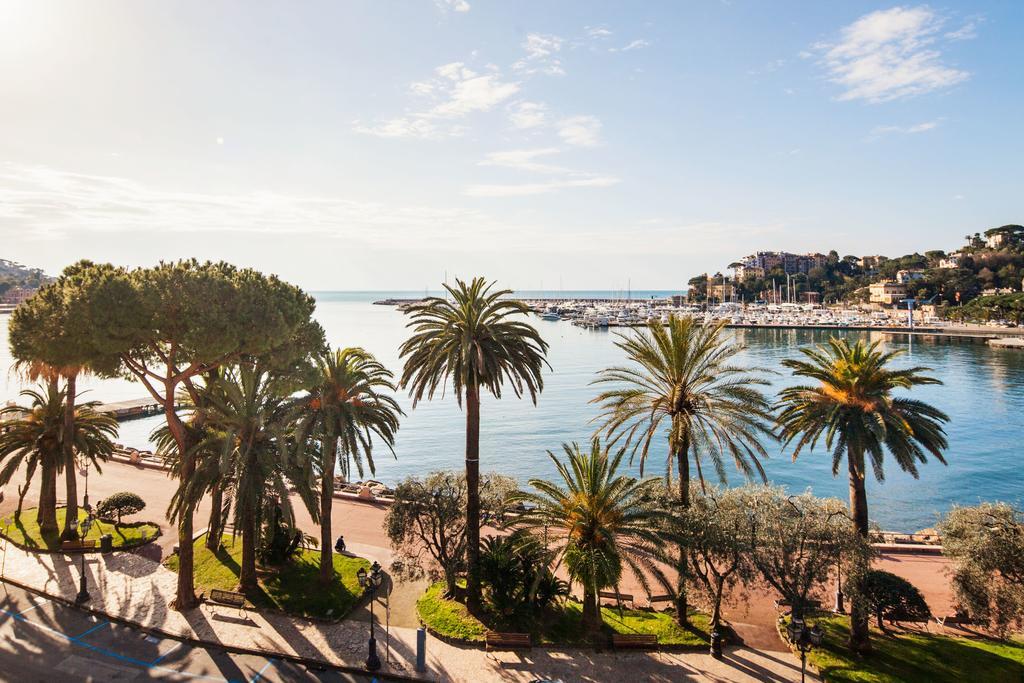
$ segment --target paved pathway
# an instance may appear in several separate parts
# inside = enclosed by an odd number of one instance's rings
[[[60,681],[64,682],[93,681],[192,680],[230,682],[240,681],[255,682],[317,681],[345,683],[370,682],[373,677],[333,671],[314,671],[293,663],[270,658],[229,653],[215,648],[199,647],[176,640],[151,636],[134,628],[118,624],[23,590],[5,583],[0,588],[0,676],[6,681]]]

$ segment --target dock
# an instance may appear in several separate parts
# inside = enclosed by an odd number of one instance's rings
[[[1010,337],[1008,338],[996,338],[990,339],[986,342],[991,346],[997,348],[1011,348],[1024,350],[1024,337]]]
[[[122,421],[152,416],[163,412],[163,407],[152,398],[141,398],[132,400],[102,404],[96,407],[97,412],[111,414],[117,421]]]

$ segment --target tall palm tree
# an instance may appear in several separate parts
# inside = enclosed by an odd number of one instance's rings
[[[621,447],[612,455],[595,436],[588,451],[582,451],[577,443],[563,445],[563,459],[548,451],[561,479],[558,483],[534,478],[529,483],[534,492],[518,492],[512,498],[527,504],[527,511],[516,521],[516,526],[535,535],[546,532],[550,548],[559,565],[564,562],[570,579],[581,586],[583,594],[583,624],[585,630],[593,639],[603,624],[597,595],[601,589],[618,586],[624,564],[648,592],[651,576],[668,589],[669,583],[655,559],[664,540],[661,530],[667,520],[665,510],[654,503],[662,482],[653,478],[639,480],[617,472],[627,449]]]
[[[892,396],[895,390],[942,383],[937,379],[923,374],[929,368],[919,367],[892,369],[890,362],[902,352],[881,352],[878,341],[868,344],[860,340],[852,345],[846,340],[833,338],[825,345],[800,349],[806,359],[787,359],[782,362],[797,376],[815,380],[818,384],[789,387],[780,392],[780,435],[785,445],[795,444],[792,456],[795,460],[805,447],[813,449],[821,438],[832,455],[832,473],[837,476],[845,456],[849,481],[850,508],[857,532],[864,537],[868,536],[868,505],[865,486],[866,456],[870,459],[875,478],[884,481],[884,462],[886,450],[903,471],[918,477],[918,463],[926,463],[928,453],[945,465],[942,451],[948,446],[942,424],[950,419],[945,413],[926,403],[909,398]],[[860,652],[869,649],[868,615],[860,601],[855,601],[851,614],[850,646]]]
[[[542,371],[548,346],[534,327],[522,319],[530,310],[522,302],[506,298],[512,290],[492,290],[493,284],[478,276],[468,283],[457,279],[454,287],[443,285],[451,298],[429,297],[406,308],[414,334],[401,345],[400,355],[406,359],[399,386],[410,389],[414,407],[425,396],[431,400],[439,389],[443,391],[450,381],[460,407],[465,396],[466,418],[466,440],[465,459],[467,483],[467,605],[471,611],[480,611],[479,552],[480,505],[479,490],[479,461],[480,391],[485,389],[499,399],[506,379],[518,398],[527,392],[534,403],[543,386]]]
[[[316,369],[315,378],[307,394],[298,401],[300,413],[299,435],[308,434],[319,440],[321,558],[320,563],[320,579],[324,584],[333,581],[331,514],[332,510],[336,459],[340,448],[342,477],[349,478],[353,460],[360,477],[363,477],[363,459],[375,475],[375,466],[372,452],[374,435],[380,439],[392,453],[395,435],[399,427],[399,416],[404,415],[395,398],[383,392],[393,392],[397,389],[391,381],[393,375],[368,352],[360,348],[347,348],[324,353],[315,359]]]
[[[99,470],[99,462],[108,459],[113,450],[113,441],[117,433],[117,421],[109,415],[96,412],[94,402],[82,404],[76,407],[70,439],[65,429],[66,392],[54,382],[46,382],[40,390],[24,390],[20,395],[31,400],[30,406],[13,405],[0,409],[0,421],[4,421],[4,428],[0,433],[0,461],[6,461],[0,469],[0,485],[6,485],[20,465],[26,466],[26,489],[37,468],[41,470],[40,499],[37,519],[43,536],[57,533],[55,489],[57,473],[63,468],[76,466],[75,461],[65,462],[65,444],[69,442],[72,450],[79,458],[91,463]],[[66,512],[77,520],[77,507],[73,510],[69,507]],[[25,493],[20,490],[18,513]]]
[[[722,332],[724,324],[704,325],[693,318],[670,316],[667,326],[654,320],[645,328],[620,336],[616,343],[632,364],[604,369],[593,383],[609,387],[591,401],[600,405],[600,428],[614,444],[622,440],[633,458],[639,455],[641,477],[654,438],[668,437],[667,479],[670,485],[673,467],[677,475],[679,505],[686,508],[689,504],[692,459],[698,481],[704,486],[704,462],[708,460],[722,483],[726,480],[725,458],[729,458],[746,477],[767,480],[760,459],[768,456],[761,440],[772,437],[771,405],[758,387],[767,384],[763,371],[747,369],[735,364],[735,357],[742,347],[729,341]],[[683,576],[685,561],[680,548],[680,578],[676,591],[677,620],[686,623],[687,606]]]
[[[312,484],[312,466],[297,456],[292,436],[293,416],[289,403],[291,385],[251,363],[243,363],[235,368],[225,370],[219,378],[203,387],[199,410],[204,412],[203,439],[196,448],[208,453],[221,449],[219,461],[207,457],[197,464],[196,473],[190,482],[183,482],[172,500],[172,517],[191,505],[215,486],[219,486],[225,499],[225,509],[231,509],[235,531],[241,535],[242,551],[238,587],[243,592],[257,589],[256,556],[263,524],[274,505],[279,505],[287,522],[292,523],[294,519],[289,496],[290,483],[316,522],[317,514]]]

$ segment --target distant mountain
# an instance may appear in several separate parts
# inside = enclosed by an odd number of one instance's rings
[[[0,258],[0,291],[9,289],[13,287],[20,287],[34,289],[47,282],[51,281],[53,278],[45,274],[42,269],[29,267],[16,262]]]

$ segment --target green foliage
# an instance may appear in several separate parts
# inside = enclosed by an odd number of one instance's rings
[[[890,634],[872,639],[872,653],[865,657],[855,655],[845,645],[849,635],[849,619],[836,616],[818,622],[825,632],[824,645],[808,652],[808,663],[819,671],[824,680],[833,683],[960,683],[967,680],[983,681],[987,683],[1016,683],[1024,678],[1024,642],[999,642],[981,638],[952,637],[923,633]]]
[[[550,567],[550,556],[541,543],[536,539],[520,533],[509,536],[490,536],[481,542],[481,579],[485,588],[484,596],[490,610],[497,614],[508,616],[519,613],[542,610],[558,598],[569,594],[569,585],[552,574]]]
[[[638,480],[618,473],[618,469],[626,452],[624,448],[612,454],[594,437],[589,450],[583,452],[577,443],[563,445],[563,459],[548,453],[560,476],[561,482],[530,479],[531,492],[520,491],[513,498],[526,504],[527,508],[514,523],[515,527],[538,538],[546,536],[553,556],[564,562],[570,579],[583,587],[588,629],[592,629],[600,625],[600,614],[597,610],[597,592],[603,588],[617,586],[624,564],[649,594],[652,578],[667,591],[671,585],[655,558],[662,557],[663,529],[668,516],[652,502],[661,484],[657,479]]]
[[[771,406],[758,388],[766,384],[762,372],[737,366],[734,361],[741,348],[722,334],[723,324],[705,326],[691,317],[671,316],[667,326],[658,321],[619,337],[616,346],[624,352],[631,365],[605,369],[594,383],[612,387],[601,392],[592,402],[600,405],[601,429],[613,445],[622,440],[630,449],[631,459],[639,453],[641,476],[651,443],[668,435],[669,445],[668,477],[676,466],[684,496],[689,482],[689,457],[693,457],[699,480],[704,481],[702,463],[709,460],[720,480],[726,480],[724,458],[732,459],[745,476],[766,478],[759,459],[768,456],[760,440],[772,435]]]
[[[334,473],[334,453],[339,450],[341,457],[341,473],[347,480],[351,478],[353,460],[360,478],[364,476],[363,462],[364,456],[371,473],[375,473],[372,447],[374,435],[394,454],[393,445],[403,411],[391,395],[397,388],[391,381],[393,375],[373,355],[360,348],[347,348],[318,354],[315,360],[315,373],[297,407],[302,413],[298,427],[300,433],[312,435],[327,446],[321,452],[330,459],[320,464],[320,470],[327,471],[332,480]]]
[[[942,383],[937,379],[923,374],[929,368],[917,367],[891,369],[890,362],[902,352],[882,352],[878,341],[868,344],[859,340],[852,345],[846,340],[832,337],[826,345],[800,349],[806,359],[787,359],[782,362],[797,376],[816,380],[818,384],[789,387],[781,391],[780,436],[787,446],[794,444],[793,459],[806,447],[813,449],[823,437],[825,447],[832,452],[832,471],[837,475],[844,457],[852,458],[857,473],[864,474],[864,457],[868,455],[877,480],[884,481],[884,455],[887,450],[903,471],[918,477],[917,463],[927,463],[926,452],[945,465],[942,452],[948,445],[942,425],[949,417],[933,406],[913,399],[892,396],[894,390]]]
[[[96,507],[96,514],[99,518],[109,520],[116,517],[117,523],[121,523],[122,516],[135,514],[143,510],[146,505],[143,499],[137,493],[124,491],[112,494],[98,503]]]
[[[334,578],[328,586],[317,584],[319,569],[319,554],[314,550],[301,549],[290,561],[261,574],[257,589],[247,593],[247,597],[256,607],[276,609],[292,615],[339,619],[351,611],[363,593],[356,576],[359,568],[368,569],[370,563],[362,558],[338,554],[333,555]],[[242,549],[240,541],[226,534],[216,552],[206,548],[204,538],[197,539],[194,544],[195,585],[202,590],[235,590],[239,582]],[[164,562],[168,569],[179,571],[179,555],[173,555]]]
[[[445,597],[446,592],[444,583],[434,583],[417,602],[418,614],[423,623],[434,632],[446,637],[475,642],[483,642],[485,633],[489,630],[531,633],[535,643],[555,645],[580,645],[587,642],[582,623],[582,604],[574,600],[554,604],[536,614],[521,614],[508,619],[487,611],[483,615],[483,621],[471,615],[462,603]],[[709,640],[710,625],[706,615],[691,612],[688,627],[678,626],[671,613],[624,609],[621,613],[616,608],[602,607],[601,612],[604,636],[609,636],[613,633],[628,634],[656,634],[660,644],[705,649]]]
[[[793,497],[780,487],[750,487],[744,489],[742,495],[746,505],[751,539],[751,561],[759,577],[793,605],[794,612],[800,615],[830,581],[834,570],[842,564],[847,574],[869,564],[870,546],[856,531],[841,500],[816,498],[809,492]]]
[[[907,580],[897,575],[881,570],[869,570],[852,590],[859,590],[871,612],[876,616],[878,628],[884,630],[884,619],[892,622],[929,620],[931,613],[920,591]]]
[[[950,311],[950,317],[957,320],[968,321],[974,321],[1005,320],[1018,325],[1024,324],[1024,293],[1013,293],[978,297],[965,306]]]
[[[25,510],[21,516],[0,520],[0,533],[7,526],[6,536],[15,543],[26,548],[50,551],[58,551],[62,545],[59,531],[45,532],[41,530],[34,514],[35,508]],[[149,522],[128,524],[112,524],[99,520],[94,520],[85,539],[99,542],[100,536],[110,533],[114,549],[134,547],[150,541],[159,536],[160,530],[157,525]],[[56,509],[57,528],[63,528],[66,518],[66,507],[60,507]],[[78,512],[79,525],[87,518],[87,512],[79,507]]]
[[[458,280],[455,287],[444,285],[452,300],[432,296],[406,308],[413,334],[401,345],[400,354],[406,360],[399,385],[410,388],[414,406],[425,396],[431,398],[450,381],[460,405],[464,391],[483,387],[499,399],[503,383],[507,380],[518,398],[525,392],[536,402],[536,396],[543,388],[542,370],[546,363],[545,356],[548,346],[536,329],[522,319],[530,311],[526,304],[510,298],[511,290],[492,290],[493,284],[478,276],[468,283]]]
[[[392,570],[401,575],[412,578],[427,576],[434,580],[444,576],[450,594],[456,592],[456,574],[464,567],[466,552],[466,505],[467,493],[466,476],[461,473],[439,471],[431,473],[425,478],[409,477],[396,486],[394,502],[388,509],[385,518],[385,529],[396,555]],[[481,508],[484,518],[489,518],[492,523],[502,523],[510,504],[510,498],[516,486],[515,481],[509,477],[495,474],[484,474],[480,488]]]
[[[265,528],[260,535],[261,543],[257,553],[260,563],[269,566],[282,564],[292,559],[299,551],[304,541],[313,540],[308,537],[295,525],[294,520],[289,520],[282,514],[281,507],[275,504],[272,514],[265,524]]]
[[[940,524],[944,554],[954,560],[955,566],[952,585],[961,608],[976,620],[989,623],[998,635],[1004,637],[1014,625],[1019,629],[1024,627],[1024,512],[1008,504],[1002,503],[985,503],[975,507],[954,507]]]

